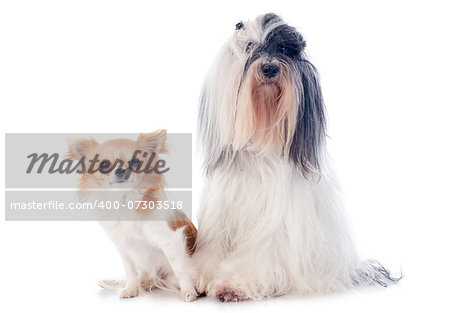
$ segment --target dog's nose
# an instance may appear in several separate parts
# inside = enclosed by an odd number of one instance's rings
[[[119,178],[123,178],[125,176],[126,170],[127,169],[119,168],[115,170],[115,175]]]
[[[261,66],[261,70],[265,77],[267,78],[271,78],[277,75],[280,69],[276,64],[270,63],[266,63]]]

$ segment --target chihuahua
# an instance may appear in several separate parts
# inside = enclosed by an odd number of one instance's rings
[[[195,300],[197,296],[191,277],[190,257],[194,251],[197,230],[193,224],[181,210],[157,210],[155,204],[165,199],[165,181],[163,173],[168,170],[160,170],[161,163],[158,157],[160,153],[167,153],[165,129],[152,133],[140,134],[136,141],[125,139],[113,139],[100,144],[93,139],[68,139],[69,158],[80,161],[91,160],[91,167],[82,173],[79,188],[79,201],[98,200],[114,202],[121,207],[126,207],[126,216],[113,216],[113,210],[102,212],[100,223],[116,246],[123,262],[126,274],[126,281],[100,281],[100,286],[106,289],[120,289],[120,298],[131,298],[155,288],[159,288],[180,291],[182,299],[187,302]],[[141,170],[147,161],[146,170]]]

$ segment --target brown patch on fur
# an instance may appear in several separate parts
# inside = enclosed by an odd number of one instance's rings
[[[94,138],[90,137],[92,138],[88,138],[80,139],[70,138],[67,140],[69,146],[66,158],[74,160],[78,160],[84,155],[93,147],[99,144],[97,142]]]
[[[186,215],[182,211],[176,210],[174,212],[174,216],[172,220],[168,221],[168,223],[172,230],[175,230],[184,227],[184,234],[186,238],[186,247],[189,254],[190,255],[194,254],[197,235],[197,229]]]
[[[168,153],[168,149],[166,143],[167,130],[163,129],[159,129],[151,133],[145,134],[143,133],[139,134],[137,141],[140,144],[144,146],[150,146],[154,149],[158,150],[158,153]]]
[[[156,206],[156,203],[164,198],[164,190],[165,182],[164,175],[147,175],[149,180],[151,180],[151,186],[159,186],[159,188],[148,188],[144,190],[143,196],[141,200],[142,202],[136,208],[136,214],[147,215],[151,215]],[[151,202],[153,202],[153,206],[150,205]]]

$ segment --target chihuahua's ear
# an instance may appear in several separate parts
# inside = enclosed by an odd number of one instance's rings
[[[151,133],[143,134],[142,133],[138,135],[137,143],[144,147],[146,147],[157,153],[167,153],[166,141],[167,135],[167,131],[165,130],[158,130],[156,131]]]
[[[98,144],[96,140],[92,138],[87,139],[81,138],[70,138],[67,140],[69,149],[68,153],[68,157],[71,159],[75,160],[79,160],[84,156],[85,156],[89,149],[90,149]]]

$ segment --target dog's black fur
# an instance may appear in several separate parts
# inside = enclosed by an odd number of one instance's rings
[[[295,80],[294,85],[297,90],[298,97],[298,117],[296,129],[289,153],[290,159],[298,166],[300,171],[305,177],[309,177],[311,174],[320,173],[321,147],[324,142],[326,133],[326,124],[325,109],[318,74],[316,69],[308,60],[304,51],[306,44],[302,36],[295,28],[283,23],[281,18],[273,13],[270,13],[263,16],[260,20],[264,31],[272,27],[264,38],[264,42],[258,46],[253,47],[245,65],[241,81],[242,82],[250,65],[257,60],[261,58],[266,58],[270,60],[276,59],[287,66],[295,75],[291,75]],[[237,30],[245,26],[239,24],[240,28],[236,27]]]

